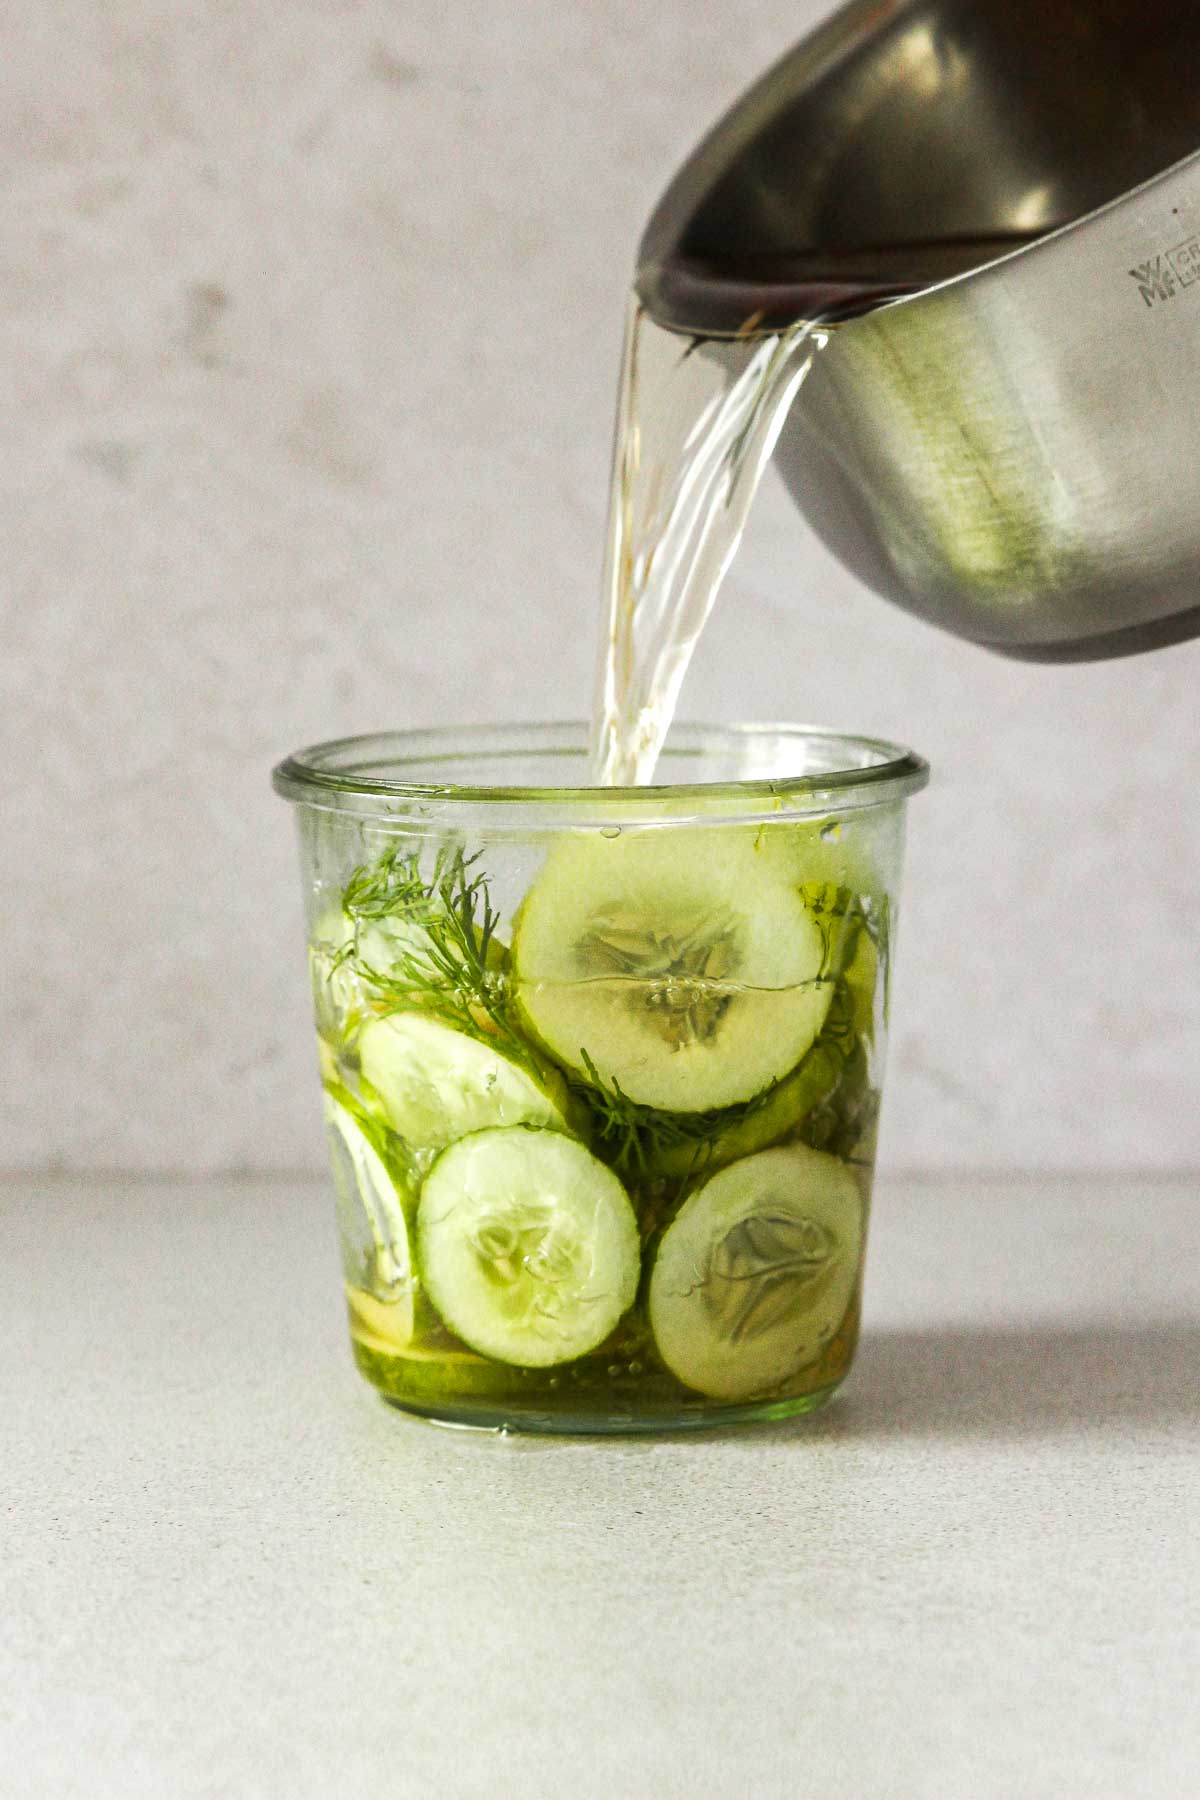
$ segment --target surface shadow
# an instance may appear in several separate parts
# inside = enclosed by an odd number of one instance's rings
[[[1184,1319],[1137,1323],[1098,1319],[1032,1322],[1028,1327],[959,1324],[865,1331],[853,1374],[828,1411],[786,1427],[798,1438],[861,1440],[900,1439],[1021,1440],[1119,1428],[1137,1435],[1171,1433],[1200,1423],[1200,1320]]]

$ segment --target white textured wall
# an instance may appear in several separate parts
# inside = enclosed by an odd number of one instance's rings
[[[81,1168],[294,1169],[321,1154],[289,818],[266,784],[270,762],[297,743],[369,727],[580,712],[589,700],[594,605],[623,293],[638,229],[663,180],[718,108],[824,6],[779,0],[527,0],[430,8],[398,0],[121,0],[17,7],[3,5],[0,385],[3,390],[3,1019],[0,1164]],[[935,786],[915,804],[886,1139],[892,1165],[1094,1169],[1200,1165],[1198,646],[1121,664],[1046,672],[991,660],[894,614],[830,564],[772,485],[692,680],[686,710],[696,716],[816,716],[909,739],[935,761]]]

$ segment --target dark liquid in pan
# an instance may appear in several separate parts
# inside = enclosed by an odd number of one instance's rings
[[[675,329],[699,335],[735,335],[746,330],[779,329],[805,319],[834,323],[847,321],[890,301],[907,297],[1033,244],[1045,233],[1035,232],[877,246],[835,247],[738,261],[736,267],[708,257],[677,256],[641,270],[636,287],[649,313]]]

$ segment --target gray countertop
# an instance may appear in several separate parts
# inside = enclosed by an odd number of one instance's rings
[[[320,1187],[292,1184],[11,1183],[0,1190],[4,1535],[0,1555],[0,1789],[21,1799],[342,1800],[343,1796],[685,1797],[1174,1800],[1195,1791],[1199,1763],[1200,1183],[1074,1181],[900,1183],[882,1179],[877,1196],[863,1345],[853,1377],[831,1409],[806,1421],[675,1440],[542,1441],[453,1432],[411,1420],[378,1402],[353,1372],[345,1342],[329,1203]]]

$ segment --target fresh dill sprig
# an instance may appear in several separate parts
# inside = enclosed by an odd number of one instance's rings
[[[469,856],[459,847],[439,849],[428,878],[422,873],[419,854],[398,845],[353,873],[343,894],[343,908],[354,926],[354,936],[337,954],[341,960],[353,959],[360,978],[385,1002],[420,1005],[453,1027],[474,1036],[499,1039],[507,1053],[536,1072],[538,1065],[530,1047],[508,1021],[506,977],[496,964],[498,912],[491,904],[486,876],[477,868],[479,852]],[[388,930],[388,967],[378,968],[362,952],[363,927],[374,924]]]
[[[580,1050],[588,1082],[572,1081],[570,1090],[587,1105],[592,1117],[595,1141],[604,1159],[617,1171],[643,1177],[652,1171],[656,1160],[665,1151],[690,1146],[695,1150],[689,1176],[703,1167],[717,1135],[751,1116],[770,1101],[778,1084],[773,1084],[745,1103],[691,1114],[668,1113],[635,1101],[626,1094],[615,1077],[606,1081],[585,1049]]]

